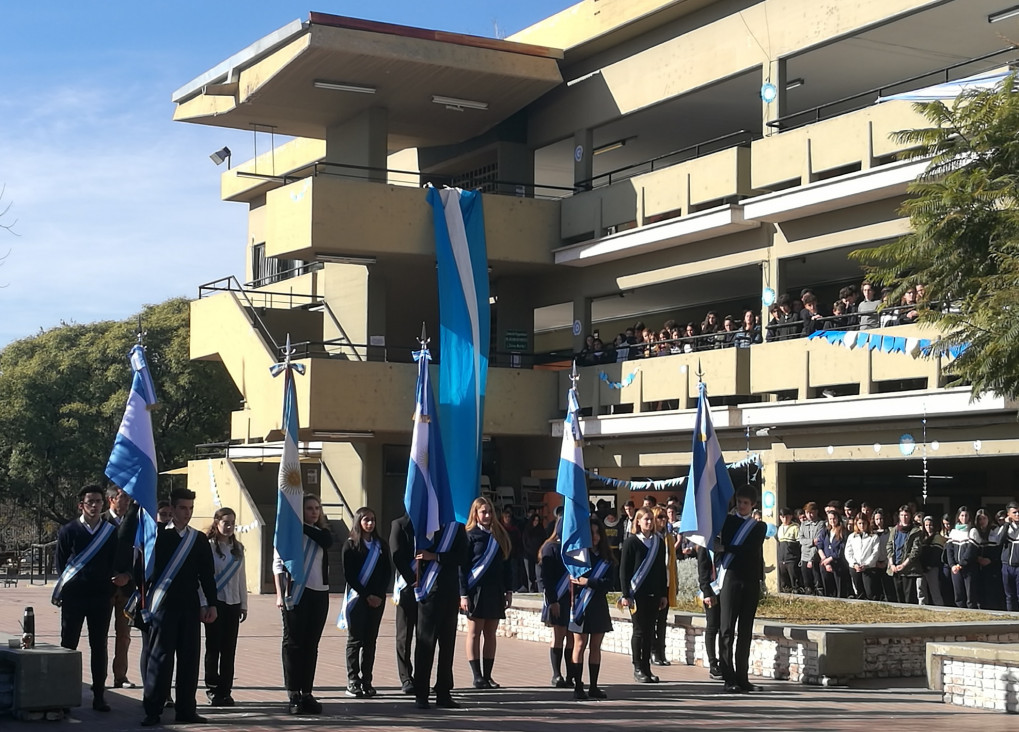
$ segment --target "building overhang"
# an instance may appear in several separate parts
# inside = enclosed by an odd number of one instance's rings
[[[563,82],[558,66],[561,50],[508,41],[408,27],[312,12],[307,22],[292,22],[196,78],[174,93],[175,120],[324,140],[328,129],[345,122],[373,107],[387,110],[390,150],[451,144],[481,135]],[[453,102],[432,100],[436,96]]]
[[[920,161],[902,161],[860,171],[794,188],[747,199],[742,202],[744,218],[750,221],[777,223],[842,209],[906,194],[909,184],[916,180],[927,168],[929,161],[925,159]]]
[[[715,208],[606,236],[554,250],[555,264],[584,267],[627,258],[759,227],[760,221],[746,221],[740,205],[724,205]]]

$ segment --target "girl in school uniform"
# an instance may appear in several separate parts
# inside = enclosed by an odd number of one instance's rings
[[[214,513],[212,524],[206,531],[213,555],[217,600],[217,621],[205,625],[206,646],[204,662],[206,693],[212,706],[230,707],[235,704],[231,694],[234,677],[236,649],[240,623],[247,618],[247,593],[243,544],[235,537],[236,515],[232,509],[223,506]]]
[[[567,629],[569,623],[571,607],[571,593],[569,576],[563,564],[561,556],[562,546],[561,542],[562,520],[558,519],[553,534],[540,546],[537,559],[539,574],[542,580],[543,594],[542,620],[553,632],[550,648],[550,660],[553,673],[551,685],[556,688],[568,688],[574,678],[572,655],[573,651],[573,636]],[[561,674],[564,658],[566,663],[566,678]]]
[[[274,551],[273,569],[277,593],[276,604],[281,610],[283,622],[282,652],[284,679],[289,698],[289,714],[320,714],[323,706],[312,694],[317,664],[319,644],[328,613],[329,598],[328,573],[328,549],[332,546],[333,537],[318,497],[313,494],[305,494],[303,501],[303,541],[307,572],[303,586],[296,586],[278,553]]]
[[[601,646],[605,633],[613,630],[606,597],[614,582],[613,577],[615,572],[614,557],[599,520],[593,518],[590,522],[592,539],[591,568],[583,577],[570,579],[575,586],[574,603],[569,629],[574,639],[573,661],[574,671],[574,698],[578,700],[608,698],[598,685],[601,656]],[[582,679],[584,650],[588,650],[588,666],[590,677],[590,684],[586,692]]]
[[[377,532],[375,511],[363,506],[356,512],[349,538],[343,548],[343,570],[347,588],[341,612],[339,626],[347,631],[346,660],[348,679],[346,695],[357,698],[377,696],[372,683],[378,633],[384,609],[384,598],[392,576],[389,558],[389,548]]]
[[[634,522],[637,530],[626,538],[621,551],[620,570],[621,596],[619,603],[622,607],[631,608],[633,631],[631,649],[635,681],[642,683],[656,683],[660,679],[651,673],[650,662],[655,622],[659,611],[668,606],[667,591],[667,576],[664,556],[667,551],[663,540],[655,531],[655,521],[652,509],[643,507],[636,512]]]
[[[974,530],[968,508],[964,506],[957,511],[955,527],[950,531],[946,546],[946,563],[950,568],[956,606],[960,608],[978,609],[978,593],[977,572],[979,552],[979,533]]]
[[[467,614],[466,654],[474,679],[473,684],[476,689],[500,688],[491,678],[496,652],[496,631],[500,620],[505,617],[505,610],[512,603],[512,565],[509,560],[511,547],[507,533],[495,516],[494,507],[487,498],[479,497],[471,505],[466,526],[468,545],[468,563],[461,568],[460,575],[461,612]],[[480,650],[482,637],[484,637],[484,651]]]

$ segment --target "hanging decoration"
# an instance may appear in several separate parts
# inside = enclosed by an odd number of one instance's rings
[[[633,481],[617,479],[595,473],[589,470],[585,470],[586,475],[591,479],[596,480],[614,488],[625,489],[633,491],[662,491],[682,487],[686,482],[689,476],[683,476],[659,480],[639,481]],[[763,464],[758,453],[726,465],[727,469],[733,470],[751,466],[758,470],[762,469]]]
[[[612,389],[622,389],[630,386],[633,382],[640,367],[636,368],[620,382],[612,382],[606,372],[602,371],[599,372],[599,379]]]
[[[213,465],[213,461],[210,457],[208,461],[209,479],[209,483],[213,506],[218,510],[223,507],[222,500],[218,490],[218,486],[215,477]],[[257,519],[245,525],[235,525],[235,533],[247,533],[256,529],[261,525]]]
[[[848,349],[860,349],[879,350],[884,353],[901,353],[916,358],[921,356],[926,357],[930,356],[933,345],[933,341],[926,339],[909,338],[869,333],[865,331],[847,331],[823,330],[812,333],[806,337],[810,340],[822,340],[832,345],[840,345]],[[948,355],[954,360],[967,349],[968,343],[949,348]]]

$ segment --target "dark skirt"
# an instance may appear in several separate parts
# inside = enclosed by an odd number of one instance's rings
[[[541,618],[544,624],[548,626],[553,626],[566,627],[569,623],[571,607],[571,597],[569,591],[556,603],[559,607],[559,614],[557,618],[551,618],[549,611],[549,605],[543,604]]]
[[[484,577],[468,596],[468,617],[475,620],[505,619],[505,595],[500,582],[485,582]]]
[[[586,610],[582,626],[579,626],[571,621],[568,626],[570,631],[574,633],[593,634],[611,632],[613,628],[607,601],[605,594],[596,592]]]

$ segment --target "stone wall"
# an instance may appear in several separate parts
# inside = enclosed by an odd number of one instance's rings
[[[750,672],[759,677],[817,685],[835,685],[862,678],[922,677],[927,673],[926,646],[931,641],[981,641],[1003,643],[1019,641],[1019,624],[1012,622],[964,623],[920,626],[907,624],[855,626],[790,626],[769,620],[757,620],[755,624],[750,659]],[[671,662],[695,666],[708,666],[704,645],[705,617],[699,614],[675,613],[667,629],[666,653]],[[540,621],[540,601],[517,597],[499,628],[498,635],[545,643],[551,642],[551,631]],[[629,654],[632,631],[629,614],[612,608],[614,631],[605,635],[602,649],[607,652]],[[460,615],[459,630],[466,630],[466,619]]]
[[[929,687],[942,692],[944,702],[955,705],[1014,713],[1019,712],[1019,646],[979,642],[962,644],[952,643],[931,643],[927,646],[926,659]]]

